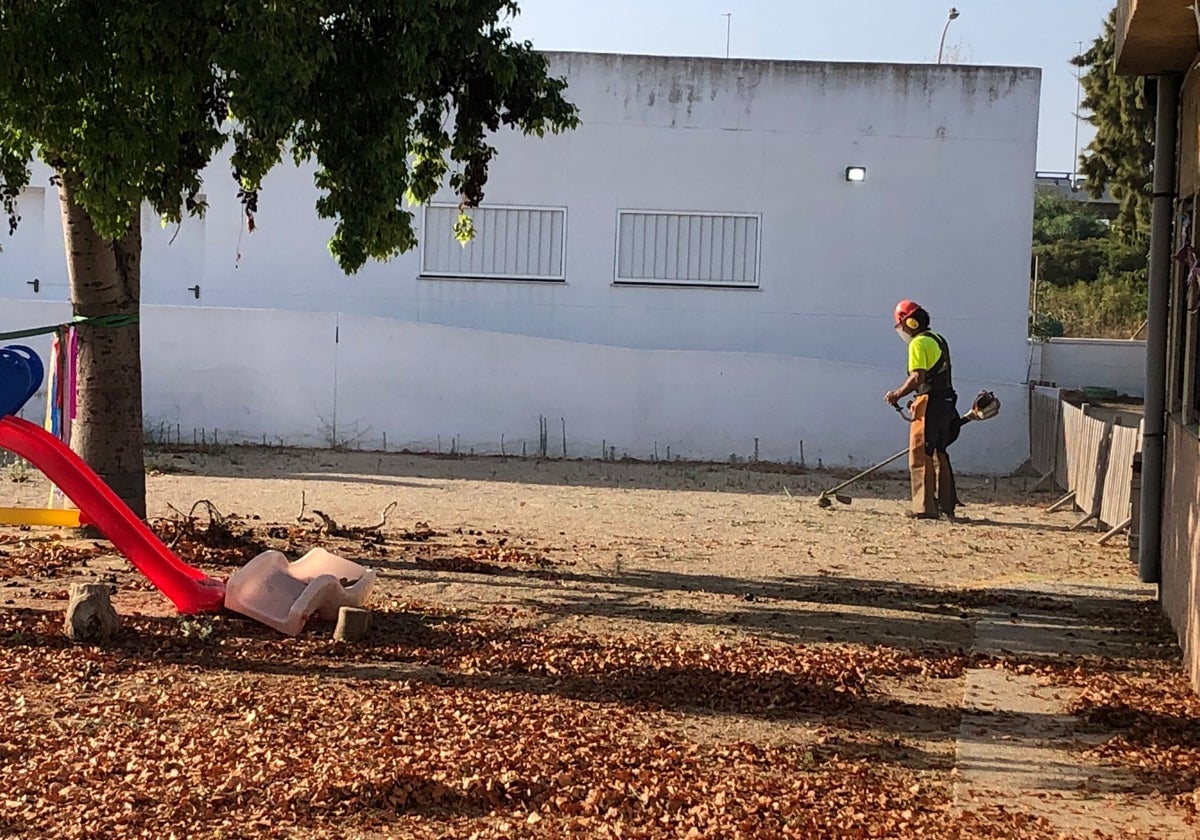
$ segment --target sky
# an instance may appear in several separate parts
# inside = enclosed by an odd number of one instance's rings
[[[950,4],[947,0],[520,0],[521,14],[513,25],[514,37],[531,40],[538,49],[666,55],[725,56],[727,24],[732,58],[919,63],[935,63]],[[960,16],[950,24],[946,38],[946,58],[961,63],[1042,68],[1042,100],[1037,169],[1047,171],[1071,172],[1075,142],[1077,82],[1070,59],[1097,37],[1115,0],[955,0]],[[1089,125],[1079,122],[1079,145],[1084,147],[1093,135]]]

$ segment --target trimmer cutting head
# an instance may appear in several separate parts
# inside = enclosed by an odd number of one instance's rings
[[[831,507],[834,499],[844,505],[850,505],[852,501],[851,498],[840,493],[832,493],[826,491],[821,493],[817,500],[819,505],[823,508],[827,508]]]

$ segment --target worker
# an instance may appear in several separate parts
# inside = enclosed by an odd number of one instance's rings
[[[908,345],[908,376],[899,388],[886,393],[885,402],[897,408],[901,400],[910,394],[916,395],[911,405],[912,416],[909,458],[912,502],[907,517],[917,519],[937,519],[941,512],[953,521],[958,502],[952,468],[947,450],[958,434],[957,396],[953,388],[950,349],[946,339],[930,329],[930,317],[927,311],[913,301],[901,300],[894,309],[894,323],[897,333]]]

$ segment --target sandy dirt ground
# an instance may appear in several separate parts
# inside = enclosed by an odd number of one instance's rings
[[[318,544],[379,570],[374,641],[352,652],[330,643],[330,626],[315,624],[293,643],[235,617],[183,621],[106,543],[41,532],[0,529],[0,613],[11,618],[7,646],[14,661],[48,648],[73,662],[80,649],[41,639],[61,617],[69,581],[99,578],[114,585],[113,603],[128,623],[125,656],[146,656],[145,670],[158,666],[146,648],[175,651],[163,661],[212,682],[215,693],[243,691],[247,672],[270,691],[303,695],[314,678],[338,679],[348,698],[376,697],[380,684],[418,686],[422,692],[477,692],[497,716],[542,703],[584,703],[591,727],[598,715],[679,750],[771,750],[770,759],[744,758],[722,778],[750,772],[747,796],[791,796],[772,791],[788,761],[814,776],[809,796],[830,796],[790,816],[722,806],[737,794],[691,781],[707,794],[699,817],[664,787],[630,806],[586,804],[600,782],[581,780],[579,808],[566,782],[561,796],[473,794],[470,782],[449,784],[460,807],[444,807],[437,791],[355,797],[360,809],[292,811],[271,826],[245,811],[230,834],[213,814],[193,816],[192,836],[623,836],[1042,836],[1111,826],[1053,817],[1070,806],[993,811],[985,795],[964,819],[954,795],[967,674],[982,667],[1036,675],[1042,685],[1058,686],[1089,736],[1065,747],[1081,765],[1130,768],[1158,748],[1186,758],[1154,782],[1131,769],[1125,783],[1066,795],[1069,803],[1103,797],[1105,809],[1126,815],[1118,832],[1167,837],[1195,813],[1195,720],[1188,718],[1175,744],[1159,744],[1161,706],[1188,695],[1174,647],[1149,598],[1055,597],[1056,586],[1129,587],[1135,576],[1124,539],[1102,549],[1094,531],[1067,531],[1078,514],[1044,512],[1050,497],[1026,493],[1032,480],[965,477],[963,522],[905,520],[902,481],[895,475],[857,484],[852,505],[820,509],[814,497],[838,477],[765,466],[580,462],[231,448],[215,452],[154,452],[147,457],[150,520],[187,560],[223,576],[263,548],[279,548],[293,558]],[[976,630],[1000,610],[1004,617],[1069,613],[1101,635],[1095,655],[994,656],[980,662]],[[17,835],[72,796],[41,800],[31,793],[0,803],[0,829]],[[37,474],[10,467],[0,475],[0,505],[41,506],[50,490]],[[624,735],[571,731],[569,711],[544,710],[562,726],[566,752],[591,738],[619,755]],[[0,673],[0,700],[33,694],[23,677]],[[861,771],[880,789],[856,804],[844,780]],[[459,757],[443,751],[441,761],[492,767],[468,738]],[[81,708],[77,693],[59,685],[70,699],[42,691],[47,707]],[[492,739],[538,740],[542,718],[531,733],[517,724]],[[80,756],[57,741],[44,746],[65,765]],[[86,796],[98,825],[124,824]],[[112,664],[114,693],[139,679]],[[815,793],[823,767],[842,793]],[[828,693],[793,693],[805,674]],[[15,791],[21,776],[0,766],[0,781]],[[1110,714],[1118,697],[1129,716]]]

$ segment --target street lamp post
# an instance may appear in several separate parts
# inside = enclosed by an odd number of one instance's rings
[[[724,56],[728,59],[730,56],[731,32],[731,24],[732,12],[728,13],[724,13],[722,16],[726,18],[727,24],[726,52]]]
[[[951,7],[949,11],[947,20],[942,33],[939,47],[937,63],[942,65],[945,42],[949,26],[953,21],[959,17],[960,14],[956,7]]]

